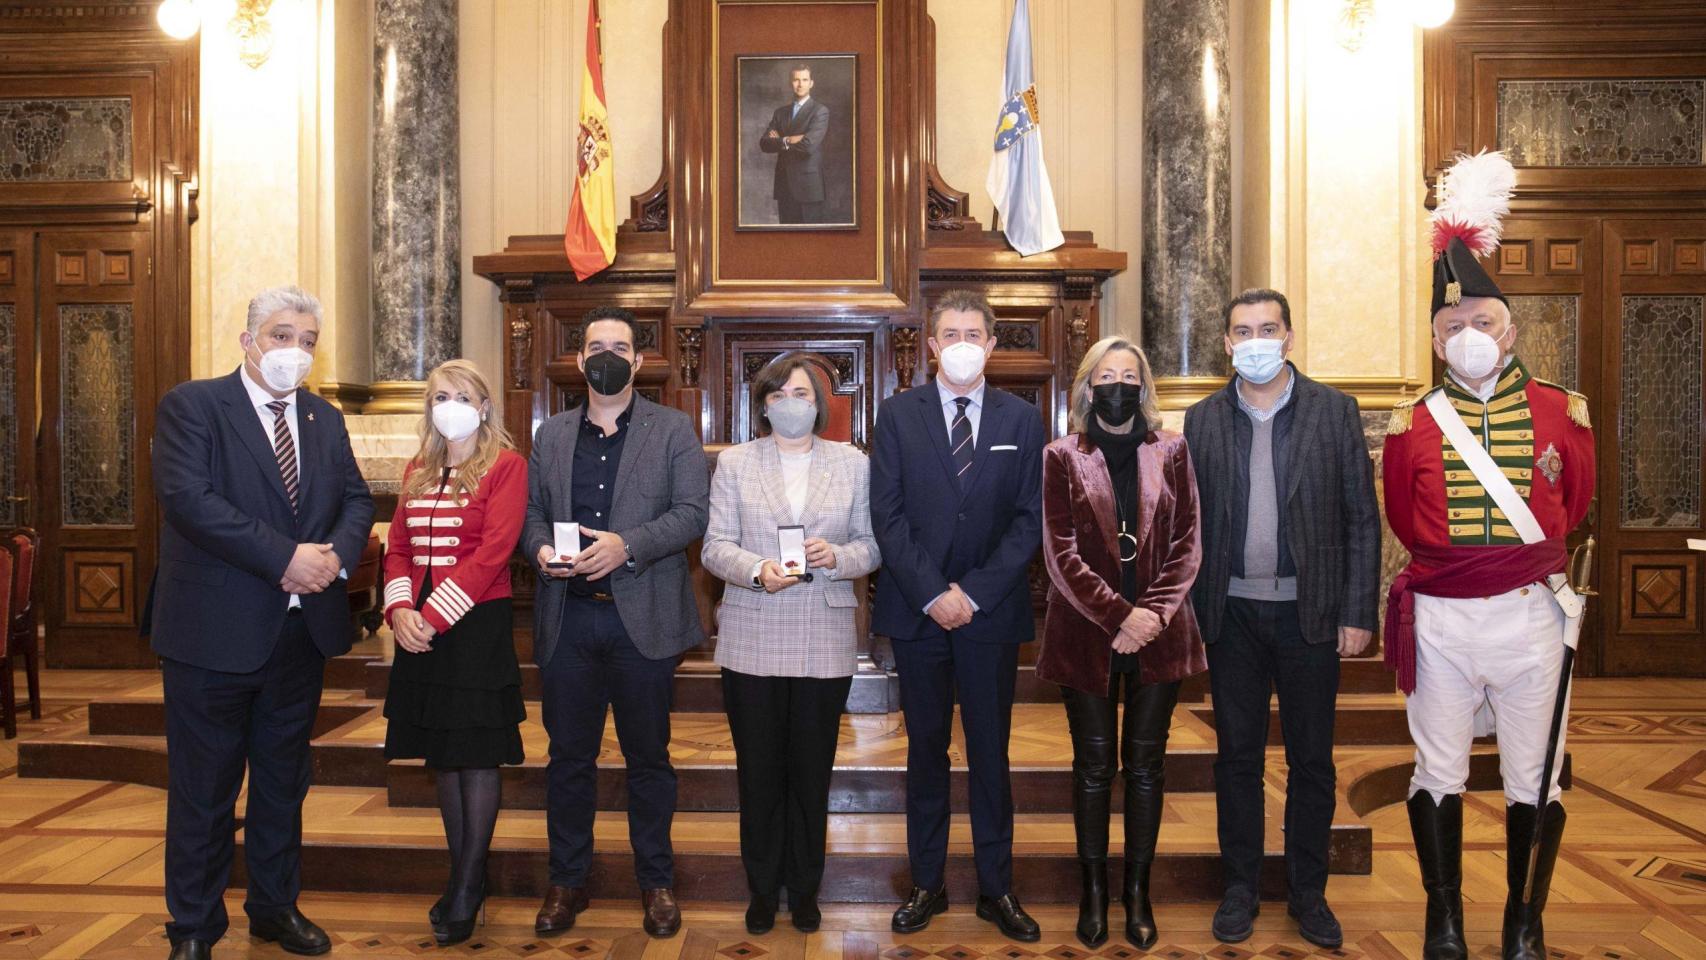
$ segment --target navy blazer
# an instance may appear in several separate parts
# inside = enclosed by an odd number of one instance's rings
[[[375,504],[355,461],[341,412],[307,389],[297,389],[300,468],[299,515],[293,515],[269,436],[252,405],[238,370],[224,377],[180,383],[159,404],[152,450],[154,487],[161,511],[159,562],[143,629],[158,656],[221,672],[251,672],[265,666],[287,615],[288,595],[279,584],[299,543],[332,543],[343,570],[355,571],[371,532]],[[353,637],[345,580],[338,579],[320,593],[301,596],[303,615],[312,640],[328,658],[348,651]]]
[[[890,397],[879,406],[870,466],[872,527],[883,559],[871,629],[898,641],[942,635],[941,629],[922,609],[956,581],[980,609],[970,623],[955,632],[966,639],[999,644],[1032,641],[1035,628],[1027,571],[1042,542],[1041,475],[1045,431],[1037,408],[1004,391],[986,386],[973,463],[962,480],[957,480],[938,386],[934,381]]]

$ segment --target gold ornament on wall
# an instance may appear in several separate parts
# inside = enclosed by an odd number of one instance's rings
[[[240,59],[251,68],[259,68],[269,58],[273,47],[274,37],[272,25],[267,19],[273,0],[237,0],[236,11],[227,26],[238,42]]]

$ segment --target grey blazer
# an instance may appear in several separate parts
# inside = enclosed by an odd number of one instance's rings
[[[1306,643],[1336,643],[1339,626],[1375,629],[1380,572],[1381,529],[1370,458],[1356,400],[1341,391],[1309,379],[1291,367],[1297,380],[1291,401],[1293,418],[1287,437],[1287,489],[1278,496],[1287,543],[1297,570],[1299,619]],[[1238,405],[1235,380],[1191,407],[1186,414],[1184,430],[1196,474],[1202,522],[1202,563],[1192,591],[1192,601],[1205,644],[1217,642],[1223,629],[1233,553],[1243,543],[1243,531],[1232,529],[1233,500],[1248,494],[1239,478],[1236,418],[1249,416]]]
[[[629,545],[636,564],[632,571],[621,565],[607,578],[625,629],[640,652],[652,660],[675,657],[705,640],[690,580],[686,548],[705,533],[708,513],[708,479],[703,446],[687,414],[636,396],[617,476],[609,527]],[[552,522],[571,520],[572,464],[585,407],[578,407],[551,417],[535,433],[529,464],[529,499],[522,543],[528,563],[537,571],[540,547],[554,543]],[[568,589],[565,581],[540,574],[535,604],[534,660],[542,667],[548,663],[558,640]]]
[[[869,466],[866,456],[851,445],[819,439],[813,445],[808,490],[802,514],[796,519],[783,487],[781,460],[775,440],[766,436],[722,451],[712,482],[710,522],[701,557],[703,567],[728,583],[719,611],[716,663],[733,670],[757,676],[842,677],[855,673],[857,650],[855,581],[877,569],[880,554],[871,528],[869,505]],[[836,548],[836,567],[814,571],[814,578],[772,594],[751,587],[753,569],[765,559],[779,558],[778,525],[803,524],[808,538],[821,538]]]

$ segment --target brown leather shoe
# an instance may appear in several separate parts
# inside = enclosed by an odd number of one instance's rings
[[[668,938],[673,936],[679,931],[681,923],[680,913],[672,888],[659,888],[642,891],[641,899],[644,912],[643,927],[646,933],[655,938]]]
[[[588,897],[583,887],[568,887],[552,885],[548,890],[541,908],[536,917],[535,930],[538,935],[548,935],[562,933],[572,929],[579,913],[588,908]]]

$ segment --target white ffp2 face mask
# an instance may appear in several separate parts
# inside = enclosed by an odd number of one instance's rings
[[[982,346],[964,341],[959,341],[941,349],[939,358],[942,371],[947,380],[956,386],[966,386],[976,381],[984,369],[987,354]]]
[[[432,412],[432,418],[435,429],[449,442],[458,442],[472,435],[478,430],[483,418],[480,412],[470,404],[454,400],[447,400],[434,405]]]
[[[1503,352],[1494,338],[1474,327],[1466,327],[1444,343],[1447,364],[1459,378],[1467,380],[1482,380],[1496,370],[1503,359]]]
[[[265,383],[275,391],[283,392],[295,389],[305,381],[312,367],[313,355],[301,348],[292,346],[259,352],[257,366]]]

